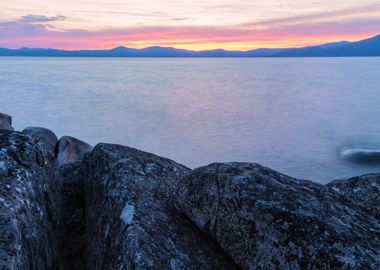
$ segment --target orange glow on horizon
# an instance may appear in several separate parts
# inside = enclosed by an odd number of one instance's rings
[[[94,50],[99,50],[110,49],[121,46],[137,49],[141,49],[154,46],[169,47],[188,50],[197,51],[220,49],[228,50],[247,51],[262,48],[295,48],[319,45],[327,43],[336,42],[344,40],[353,42],[372,37],[377,33],[371,33],[369,34],[357,34],[349,36],[342,35],[311,37],[307,38],[303,37],[292,37],[288,40],[278,40],[257,42],[245,41],[246,42],[232,41],[228,42],[222,41],[219,42],[192,40],[175,39],[171,40],[141,40],[133,42],[112,40],[105,42],[96,42],[84,43],[80,46],[72,46],[68,45],[63,47],[58,46],[54,47],[58,49],[75,50],[83,50],[87,49]],[[73,43],[82,43],[80,39],[66,39],[66,42]],[[40,43],[46,41],[45,37]]]

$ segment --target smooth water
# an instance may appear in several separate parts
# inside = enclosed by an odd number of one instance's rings
[[[214,162],[235,161],[246,161],[260,163],[292,176],[324,182],[337,178],[372,172],[380,172],[380,165],[351,163],[340,159],[340,151],[345,147],[380,148],[380,58],[315,58],[259,59],[151,59],[57,58],[0,58],[0,111],[14,116],[14,127],[19,130],[29,126],[47,126],[59,135],[73,135],[90,143],[105,142],[123,144],[165,156],[191,167],[196,167]]]

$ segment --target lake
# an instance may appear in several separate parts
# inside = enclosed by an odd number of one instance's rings
[[[373,172],[380,172],[380,165],[351,163],[340,158],[341,149],[352,148],[369,148],[380,149],[380,58],[245,58],[214,59],[105,58],[4,58],[0,59],[0,111],[13,116],[14,126],[18,131],[28,126],[41,126],[51,128],[58,136],[71,135],[90,143],[105,142],[127,145],[167,157],[192,168],[214,162],[245,161],[259,163],[289,175],[324,183],[333,179]]]

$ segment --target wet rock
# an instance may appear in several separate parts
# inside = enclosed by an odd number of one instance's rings
[[[59,236],[61,255],[63,257],[64,269],[75,270],[82,270],[86,269],[86,258],[85,254],[86,238],[85,213],[85,198],[84,183],[85,183],[81,167],[82,163],[75,162],[73,163],[66,164],[58,168],[58,178],[62,185],[62,206],[61,223]]]
[[[22,132],[31,136],[37,140],[39,142],[40,142],[45,145],[47,149],[50,153],[54,154],[55,148],[58,141],[58,139],[56,135],[50,130],[45,128],[39,127],[26,127]]]
[[[61,264],[58,249],[57,233],[60,211],[59,199],[60,187],[56,180],[53,159],[46,154],[46,149],[37,144],[31,137],[23,133],[0,130],[0,269],[60,269]]]
[[[335,180],[326,185],[343,196],[348,199],[352,207],[359,207],[369,215],[375,217],[380,223],[380,174],[369,174],[365,175],[354,177],[347,179]]]
[[[376,149],[364,149],[358,148],[356,149],[344,149],[341,153],[341,158],[344,160],[352,162],[368,164],[380,163],[380,150]]]
[[[15,129],[12,126],[12,120],[11,116],[1,113],[0,114],[0,130],[8,130],[12,131]]]
[[[56,158],[58,166],[61,166],[68,163],[74,162],[78,162],[82,160],[85,154],[86,154],[92,150],[92,146],[80,140],[73,137],[67,136],[63,136],[58,142],[56,148]]]
[[[87,247],[88,267],[93,270],[100,269],[233,269],[237,267],[210,238],[203,233],[189,220],[174,207],[174,201],[173,192],[179,178],[190,170],[170,160],[134,149],[117,145],[99,144],[84,159],[84,168],[86,172],[86,209]]]
[[[234,260],[245,269],[304,269],[380,269],[380,223],[369,212],[353,206],[349,200],[331,188],[312,182],[292,178],[257,164],[243,163],[229,163],[225,164],[213,164],[197,169],[182,178],[178,185],[177,198],[178,207],[206,233],[213,237]]]

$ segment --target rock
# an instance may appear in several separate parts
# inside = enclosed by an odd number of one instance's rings
[[[31,136],[46,146],[47,150],[54,155],[55,148],[58,141],[58,139],[56,135],[50,130],[45,128],[39,127],[26,127],[22,132]]]
[[[346,149],[341,152],[341,158],[344,160],[359,163],[380,163],[380,150],[372,149],[363,149],[357,148],[359,149]]]
[[[0,130],[0,270],[23,269],[60,269],[61,265],[58,246],[57,233],[60,211],[59,197],[60,187],[55,177],[54,163],[51,155],[46,155],[46,151],[29,136],[23,133]]]
[[[56,148],[56,158],[58,166],[61,166],[68,163],[74,162],[78,162],[82,160],[85,154],[86,154],[92,150],[92,146],[80,140],[73,137],[67,136],[63,136],[58,142]]]
[[[173,194],[179,177],[189,172],[189,169],[170,160],[134,149],[117,145],[99,144],[84,158],[83,165],[86,172],[86,215],[88,268],[93,270],[102,269],[236,269],[237,267],[210,238],[203,233],[189,220],[174,207],[174,199]]]
[[[62,205],[61,224],[59,237],[61,250],[64,264],[64,269],[77,270],[81,270],[86,269],[86,258],[85,254],[86,240],[85,211],[85,195],[83,174],[81,168],[82,163],[75,162],[73,163],[66,164],[58,168],[58,178],[62,185]]]
[[[369,174],[365,175],[354,177],[347,179],[335,180],[326,185],[331,188],[335,191],[342,195],[350,201],[352,207],[359,207],[369,215],[374,216],[380,223],[380,174]]]
[[[377,219],[359,207],[353,207],[348,198],[328,187],[308,181],[292,178],[257,164],[243,163],[228,163],[226,164],[213,164],[197,169],[182,178],[178,184],[177,199],[178,207],[207,234],[213,237],[228,254],[244,269],[304,269],[380,269],[380,225]]]
[[[11,116],[4,114],[0,113],[0,130],[7,130],[12,131],[15,129],[12,126],[12,120]]]

